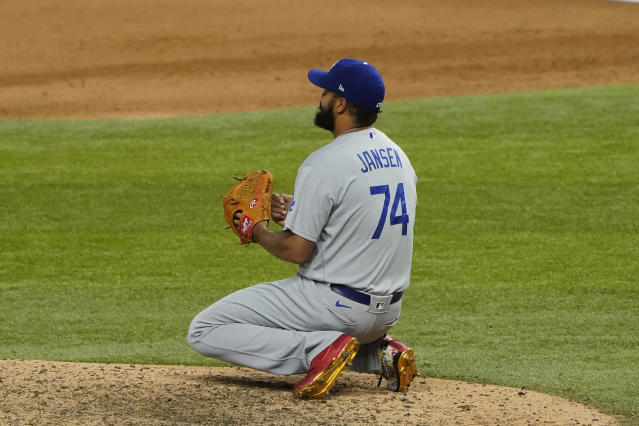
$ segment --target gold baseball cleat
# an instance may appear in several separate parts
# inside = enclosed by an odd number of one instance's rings
[[[338,376],[345,367],[350,364],[356,355],[359,348],[359,342],[356,338],[343,334],[324,350],[313,359],[308,374],[299,382],[294,386],[294,396],[301,398],[320,398],[327,394],[333,386]]]
[[[416,366],[414,361],[415,359],[414,353],[411,349],[407,349],[402,353],[397,362],[397,367],[399,383],[397,391],[402,391],[408,387],[414,379],[419,373]]]
[[[382,378],[387,379],[387,389],[396,392],[405,391],[419,373],[415,361],[414,351],[403,343],[386,335],[381,341],[379,354],[381,363],[382,371],[378,385],[381,385]]]

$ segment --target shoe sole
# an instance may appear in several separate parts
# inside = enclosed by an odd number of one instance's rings
[[[402,353],[397,363],[397,368],[399,380],[399,384],[397,392],[403,391],[405,389],[411,384],[415,377],[419,375],[417,368],[414,361],[415,359],[414,352],[410,349],[408,349]]]
[[[356,355],[359,348],[359,343],[356,338],[352,338],[346,345],[338,356],[330,363],[328,367],[314,378],[312,382],[294,391],[294,396],[300,398],[319,398],[324,396],[333,386],[338,376],[345,367],[350,364]]]

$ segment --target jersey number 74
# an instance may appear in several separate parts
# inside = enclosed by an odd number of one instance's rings
[[[402,224],[402,235],[407,235],[407,226],[409,222],[409,218],[407,211],[403,183],[398,183],[395,193],[395,195],[390,214],[390,225]],[[384,202],[379,222],[372,236],[372,239],[379,239],[385,224],[388,213],[388,209],[391,197],[391,193],[389,185],[370,186],[370,195],[384,194]],[[397,210],[401,205],[401,214],[397,215]]]

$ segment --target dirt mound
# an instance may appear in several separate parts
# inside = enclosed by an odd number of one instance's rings
[[[0,360],[0,424],[55,424],[78,425],[105,424],[400,424],[438,425],[442,424],[583,424],[610,425],[617,424],[615,418],[573,402],[526,390],[418,377],[407,393],[392,393],[376,386],[378,377],[348,372],[343,373],[327,398],[320,400],[298,400],[293,398],[291,388],[302,376],[278,376],[242,368],[227,368],[112,364],[66,363],[43,361]]]

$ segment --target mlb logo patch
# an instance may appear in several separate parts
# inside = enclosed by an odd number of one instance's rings
[[[254,199],[249,203],[249,207],[252,208],[253,208],[259,204],[259,200],[258,199]]]
[[[384,302],[379,302],[378,304],[377,302],[376,309],[378,310],[382,310],[384,308],[385,304]]]

